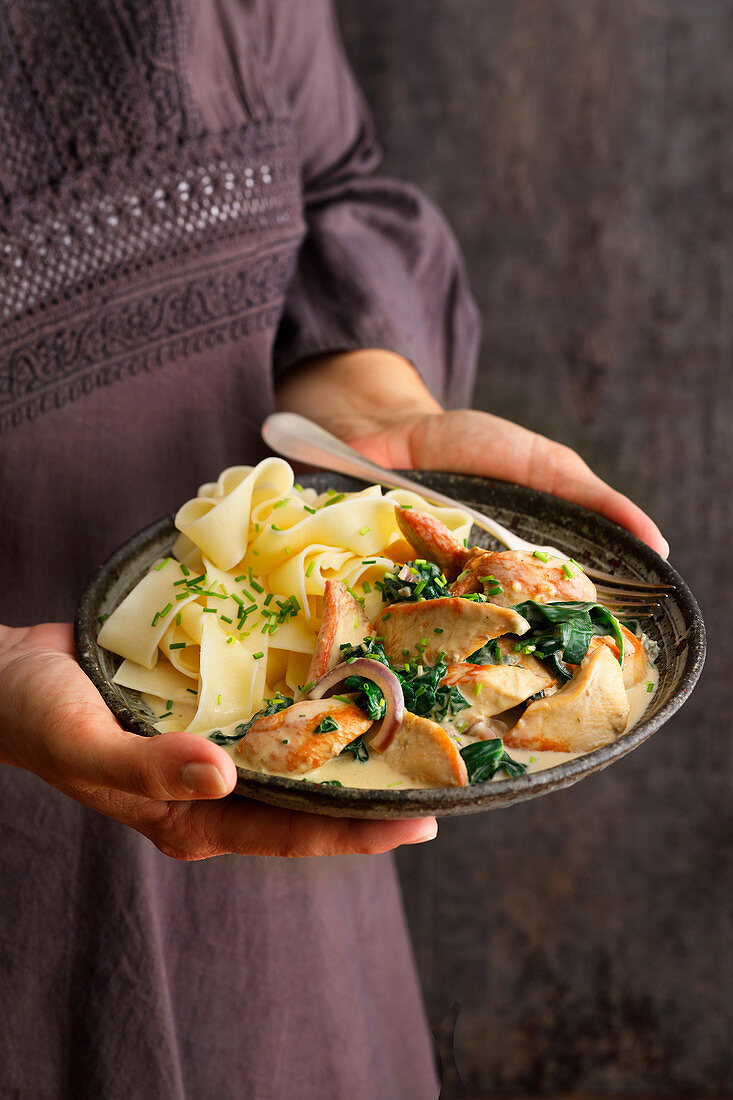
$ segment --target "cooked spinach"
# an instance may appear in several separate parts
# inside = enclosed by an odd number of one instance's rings
[[[355,761],[366,762],[369,760],[369,753],[362,734],[346,746],[342,751],[340,755],[351,753]]]
[[[565,601],[541,604],[531,600],[515,605],[515,610],[530,622],[530,631],[521,638],[522,645],[532,644],[534,655],[547,662],[553,674],[562,681],[568,681],[572,676],[567,664],[579,665],[586,655],[591,639],[598,635],[611,635],[619,648],[619,662],[623,663],[624,641],[619,622],[605,606],[596,603],[576,601]]]
[[[314,730],[314,734],[322,734],[339,730],[339,725],[332,717],[327,715],[319,723]]]
[[[392,604],[441,598],[451,596],[445,576],[436,564],[422,560],[410,561],[395,573],[387,573],[380,584],[383,602]]]
[[[473,784],[491,780],[497,772],[504,769],[511,778],[523,775],[527,770],[527,765],[514,760],[504,751],[502,740],[497,738],[473,743],[461,749],[460,753],[466,765],[469,783]]]
[[[440,682],[447,672],[446,664],[441,660],[431,667],[413,663],[396,667],[389,665],[381,643],[372,638],[367,638],[361,645],[348,651],[345,658],[347,662],[357,657],[366,657],[376,660],[390,668],[401,682],[406,710],[414,714],[440,721],[457,713],[471,705],[456,687],[441,686]],[[355,702],[374,722],[383,717],[386,710],[382,693],[374,683],[363,677],[354,675],[347,677],[344,683],[347,689],[360,692]]]

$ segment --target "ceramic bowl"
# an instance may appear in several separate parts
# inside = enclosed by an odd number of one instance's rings
[[[659,686],[641,722],[615,742],[544,771],[458,788],[407,790],[370,790],[324,786],[258,773],[238,766],[237,794],[290,809],[340,816],[378,818],[462,814],[502,807],[566,787],[605,768],[640,745],[684,704],[700,675],[705,655],[705,632],[700,610],[689,588],[672,566],[625,529],[579,506],[541,492],[503,482],[450,474],[412,471],[411,478],[494,517],[521,536],[535,542],[557,546],[580,562],[616,574],[652,582],[672,583],[676,587],[652,620],[644,620],[644,630],[659,644]],[[150,711],[136,693],[111,682],[121,659],[97,646],[98,617],[110,613],[144,575],[154,561],[169,552],[176,534],[171,514],[135,534],[102,565],[81,598],[74,623],[78,660],[123,727],[142,735],[155,735]],[[300,477],[301,482],[322,491],[329,487],[347,491],[363,488],[363,483],[329,472]],[[481,531],[475,541],[488,548],[504,549]]]

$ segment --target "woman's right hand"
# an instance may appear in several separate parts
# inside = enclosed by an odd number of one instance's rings
[[[433,838],[438,828],[434,818],[381,821],[335,818],[280,809],[230,795],[236,783],[236,765],[224,750],[199,735],[173,731],[148,739],[123,730],[74,658],[72,625],[51,623],[25,628],[0,627],[0,763],[22,767],[86,806],[130,826],[149,838],[162,852],[177,859],[196,860],[227,853],[296,857],[356,853],[376,853]]]

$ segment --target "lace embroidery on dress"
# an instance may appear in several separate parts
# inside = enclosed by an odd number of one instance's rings
[[[187,354],[209,343],[238,338],[255,326],[275,328],[303,230],[299,178],[291,120],[267,119],[216,136],[200,133],[179,67],[176,0],[91,0],[88,7],[69,0],[0,0],[0,72],[9,76],[0,86],[0,139],[9,151],[0,173],[0,431],[119,378]],[[35,19],[48,20],[37,33]]]

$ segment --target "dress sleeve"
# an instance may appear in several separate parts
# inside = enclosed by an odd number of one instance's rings
[[[285,18],[274,21],[270,55],[284,85],[296,127],[303,180],[306,230],[275,345],[274,357],[276,376],[301,359],[323,353],[369,347],[394,351],[412,362],[435,397],[445,405],[453,407],[470,403],[479,333],[478,316],[467,282],[463,261],[454,236],[437,208],[414,186],[373,175],[381,159],[368,111],[346,61],[328,0],[281,0],[278,9]]]

